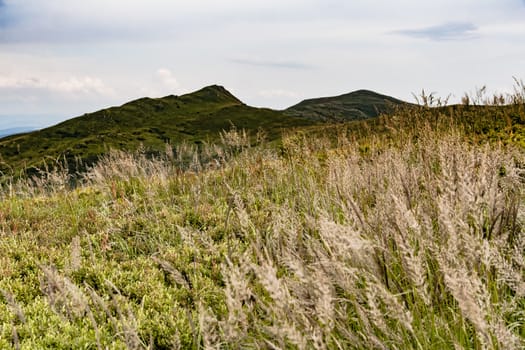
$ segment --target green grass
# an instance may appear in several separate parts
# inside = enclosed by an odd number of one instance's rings
[[[351,123],[342,128],[285,134],[278,148],[263,141],[255,147],[247,134],[237,129],[217,135],[217,145],[192,145],[152,158],[146,151],[111,152],[85,174],[82,183],[70,190],[68,174],[57,170],[37,179],[4,183],[0,205],[0,348],[115,349],[229,348],[484,349],[520,349],[525,345],[525,278],[523,274],[524,152],[520,142],[511,137],[523,118],[522,106],[517,104],[501,109],[480,108],[408,109],[367,122]],[[511,120],[510,128],[500,126]]]
[[[268,348],[325,349],[520,349],[525,346],[524,205],[524,148],[518,135],[523,125],[523,104],[519,102],[499,108],[468,106],[401,108],[394,114],[367,121],[284,133],[278,147],[261,139],[257,144],[239,128],[215,135],[216,145],[187,143],[154,157],[142,148],[134,152],[111,151],[85,173],[72,190],[67,169],[56,169],[34,179],[11,179],[3,183],[0,192],[0,348],[41,349],[135,349]]]

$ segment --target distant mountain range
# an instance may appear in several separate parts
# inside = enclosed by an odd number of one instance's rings
[[[172,95],[160,98],[142,98],[127,103],[119,107],[112,107],[70,119],[54,126],[35,131],[13,135],[0,139],[0,171],[18,170],[41,166],[44,159],[67,159],[71,165],[80,159],[85,164],[91,164],[110,149],[136,149],[141,145],[152,151],[164,150],[167,142],[175,145],[183,141],[197,144],[217,140],[220,131],[230,129],[233,124],[236,128],[254,131],[264,128],[270,140],[278,139],[283,131],[292,128],[305,128],[329,123],[372,118],[392,110],[396,106],[407,104],[397,99],[370,91],[362,90],[338,96],[305,100],[285,110],[276,110],[265,108],[257,108],[246,105],[221,86],[213,85],[191,93],[180,96]]]

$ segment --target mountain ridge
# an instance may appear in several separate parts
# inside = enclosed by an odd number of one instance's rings
[[[172,95],[156,98],[144,97],[127,102],[119,106],[110,107],[69,119],[50,127],[27,133],[9,136],[0,140],[0,171],[5,173],[11,170],[36,169],[44,166],[44,159],[65,159],[73,172],[78,170],[75,164],[81,163],[85,166],[92,164],[110,149],[132,150],[143,147],[154,152],[164,151],[167,143],[174,145],[184,142],[198,144],[217,141],[221,131],[229,129],[233,126],[252,132],[263,129],[271,140],[278,140],[284,130],[313,127],[327,123],[372,118],[387,110],[385,106],[387,101],[402,101],[366,90],[360,90],[338,96],[305,100],[285,110],[276,110],[268,108],[258,108],[247,105],[220,85],[210,85],[194,92],[178,96]],[[338,112],[336,116],[323,114],[323,108],[331,113]]]

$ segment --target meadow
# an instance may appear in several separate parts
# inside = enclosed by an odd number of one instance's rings
[[[278,144],[265,142],[264,133],[253,135],[236,128],[221,133],[217,144],[167,146],[164,154],[151,157],[143,150],[132,152],[114,151],[89,168],[73,188],[67,167],[51,169],[37,177],[3,182],[0,196],[0,349],[245,349],[521,349],[525,347],[525,215],[524,200],[525,158],[522,129],[525,118],[523,90],[510,98],[487,100],[482,108],[470,99],[458,106],[429,108],[439,102],[426,95],[421,104],[367,122],[340,124],[313,131],[286,132]]]

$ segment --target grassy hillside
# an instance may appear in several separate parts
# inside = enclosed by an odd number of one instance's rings
[[[407,105],[407,103],[389,96],[382,95],[368,90],[360,90],[339,96],[319,98],[305,100],[285,110],[286,115],[306,118],[312,120],[333,121],[338,122],[356,120],[361,120],[376,117],[380,115],[394,111],[396,107],[403,105]]]
[[[523,103],[508,103],[500,98],[489,104],[446,106],[432,104],[432,98],[422,96],[422,105],[418,106],[369,91],[361,90],[338,96],[306,100],[283,111],[251,107],[244,104],[222,87],[214,85],[184,96],[168,96],[161,98],[142,98],[117,107],[113,107],[71,119],[52,127],[30,133],[14,135],[0,139],[0,172],[8,176],[21,174],[32,175],[43,169],[61,166],[66,163],[71,173],[83,171],[112,149],[133,151],[141,148],[152,154],[164,152],[167,143],[176,148],[181,145],[201,145],[217,142],[220,131],[230,129],[232,125],[249,133],[254,141],[257,133],[262,131],[268,140],[280,140],[283,133],[299,129],[314,135],[336,135],[339,129],[351,128],[354,133],[368,132],[383,133],[381,115],[394,115],[399,112],[405,115],[428,114],[428,119],[437,118],[445,119],[469,129],[471,134],[486,138],[525,143],[525,133],[523,115]],[[410,127],[405,120],[399,119],[398,124]]]
[[[71,119],[57,125],[35,132],[8,137],[0,140],[0,171],[6,174],[19,173],[23,170],[30,175],[36,172],[36,168],[44,168],[44,161],[49,167],[66,161],[71,172],[82,170],[97,161],[100,156],[107,153],[110,149],[135,150],[140,147],[154,153],[164,151],[167,142],[174,146],[183,143],[198,144],[216,141],[220,131],[227,130],[233,125],[254,135],[258,131],[263,130],[270,141],[280,139],[283,131],[300,128],[307,129],[313,126],[321,126],[327,123],[377,117],[381,113],[392,112],[394,106],[405,104],[399,100],[367,91],[361,91],[339,96],[304,101],[284,111],[250,107],[244,104],[221,86],[214,85],[190,94],[179,96],[168,96],[161,98],[142,98],[117,107],[113,107]]]
[[[79,168],[78,163],[91,164],[111,149],[136,150],[140,146],[151,151],[163,151],[167,142],[175,145],[183,142],[198,143],[216,141],[220,131],[228,129],[233,125],[255,133],[259,128],[264,129],[270,138],[276,138],[283,129],[313,125],[312,121],[295,117],[284,117],[281,112],[263,108],[256,108],[245,105],[222,87],[218,86],[210,86],[196,92],[181,96],[168,96],[156,99],[144,98],[127,103],[122,106],[110,108],[68,120],[55,126],[38,131],[21,135],[16,135],[0,140],[0,171],[7,173],[33,167],[42,167],[42,160],[46,159],[48,163],[52,164],[65,159],[69,164],[71,170]]]
[[[502,109],[464,108],[398,110],[394,115],[310,133],[287,133],[279,150],[264,143],[255,147],[243,132],[233,131],[217,135],[218,145],[204,145],[199,153],[191,147],[151,159],[143,153],[112,152],[86,174],[82,184],[70,191],[67,173],[54,172],[33,181],[23,180],[2,186],[0,206],[0,348],[173,349],[249,348],[304,349],[521,349],[525,347],[525,244],[524,151],[514,133],[525,114],[521,102]],[[180,168],[180,157],[191,159],[190,168]]]

